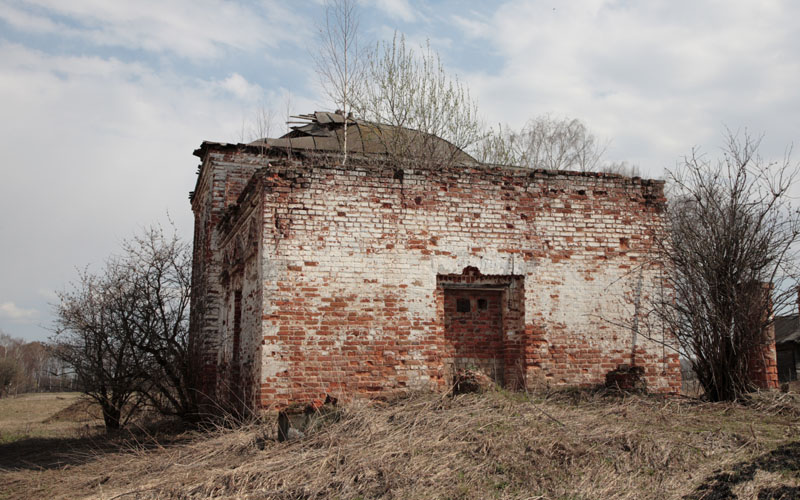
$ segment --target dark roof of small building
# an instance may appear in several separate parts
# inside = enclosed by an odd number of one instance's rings
[[[446,158],[457,163],[477,163],[474,158],[448,141],[430,134],[406,128],[375,123],[347,117],[347,149],[349,153],[366,154],[386,154],[396,147],[406,155],[413,156],[415,149],[403,146],[414,145],[424,145],[416,151],[421,155]],[[316,112],[312,114],[301,115],[294,117],[303,121],[292,126],[290,132],[279,138],[261,138],[249,144],[253,146],[265,146],[301,150],[340,152],[343,146],[345,117],[339,112]]]
[[[775,338],[776,344],[782,344],[792,342],[800,342],[800,319],[796,313],[795,315],[776,316],[774,320]]]

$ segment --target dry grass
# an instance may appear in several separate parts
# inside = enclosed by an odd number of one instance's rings
[[[800,404],[789,394],[756,395],[748,405],[703,403],[685,398],[668,399],[613,395],[586,390],[531,396],[502,392],[452,397],[428,394],[386,403],[355,402],[344,406],[301,440],[278,444],[273,423],[152,439],[146,435],[119,437],[113,445],[76,450],[82,459],[55,467],[7,467],[0,475],[7,497],[90,498],[265,498],[288,499],[325,498],[465,498],[732,498],[780,498],[782,494],[800,495],[798,423]]]

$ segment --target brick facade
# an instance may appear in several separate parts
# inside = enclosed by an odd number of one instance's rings
[[[777,360],[776,346],[774,340],[774,334],[772,334],[772,328],[768,328],[767,339],[764,344],[754,349],[750,357],[748,367],[748,374],[750,379],[757,388],[764,389],[776,389],[780,386],[779,382]]]
[[[196,218],[192,332],[203,348],[206,374],[204,391],[264,409],[348,394],[380,395],[411,389],[447,390],[457,368],[477,368],[509,387],[602,384],[606,373],[622,364],[642,365],[650,390],[676,393],[681,386],[678,356],[663,345],[672,341],[659,329],[637,332],[642,303],[661,292],[661,267],[653,258],[654,238],[664,230],[663,182],[592,173],[558,172],[487,166],[431,167],[354,158],[343,168],[336,158],[206,142],[196,153],[203,161],[192,203]]]

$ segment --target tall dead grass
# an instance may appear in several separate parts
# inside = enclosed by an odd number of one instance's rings
[[[448,397],[426,393],[388,403],[358,401],[342,406],[334,417],[320,422],[303,439],[278,444],[274,421],[218,431],[180,446],[135,450],[116,456],[112,466],[70,493],[82,492],[98,498],[268,498],[273,499],[360,498],[678,498],[691,492],[722,466],[748,460],[790,439],[789,434],[798,430],[795,419],[787,419],[783,413],[768,415],[742,405],[703,403],[686,399],[664,399],[580,391],[533,396],[502,392]]]
[[[278,443],[275,417],[232,428],[161,434],[163,427],[142,428],[128,436],[116,436],[113,442],[84,443],[74,439],[59,445],[45,460],[29,453],[13,460],[14,446],[0,448],[7,458],[0,469],[0,498],[264,498],[287,499],[336,498],[682,498],[710,498],[725,490],[744,498],[756,497],[765,491],[800,493],[797,460],[789,459],[800,450],[800,398],[794,394],[757,393],[743,403],[707,403],[688,398],[663,398],[578,390],[530,395],[500,391],[451,397],[432,394],[419,394],[388,403],[357,401],[341,406],[334,414],[318,419],[302,440]],[[18,446],[39,447],[39,441]]]

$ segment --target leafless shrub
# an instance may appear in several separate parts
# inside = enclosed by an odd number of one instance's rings
[[[163,414],[178,416],[185,419],[195,419],[197,410],[196,371],[193,363],[197,357],[189,335],[188,318],[191,283],[191,249],[189,244],[181,240],[174,231],[171,235],[166,234],[161,227],[151,227],[123,244],[126,283],[132,295],[128,304],[119,304],[120,308],[128,307],[129,325],[123,331],[133,342],[147,362],[149,373],[144,392],[150,404]]]
[[[797,244],[800,233],[800,217],[790,202],[790,189],[797,174],[797,167],[790,162],[788,153],[782,162],[765,162],[758,154],[760,139],[728,132],[721,159],[713,161],[696,149],[670,174],[671,188],[668,214],[669,240],[661,243],[661,257],[671,270],[666,276],[666,289],[670,291],[656,307],[660,321],[664,321],[676,338],[683,355],[690,360],[707,397],[713,400],[734,400],[754,388],[753,373],[763,361],[760,354],[772,340],[768,335],[773,309],[778,311],[794,301],[797,278]]]
[[[598,170],[602,172],[609,173],[631,177],[641,177],[641,172],[638,165],[630,163],[626,161],[617,162],[605,163],[598,167]]]
[[[160,228],[151,228],[124,243],[122,256],[109,259],[98,274],[84,270],[70,289],[60,293],[56,311],[55,335],[52,340],[55,355],[72,367],[81,390],[100,404],[107,430],[118,429],[146,402],[164,413],[191,419],[196,416],[197,398],[195,391],[192,348],[188,334],[188,314],[191,262],[188,246],[175,235],[166,236]]]
[[[127,292],[118,274],[120,268],[110,261],[104,275],[95,275],[83,270],[72,290],[59,293],[60,301],[56,308],[56,334],[53,340],[56,354],[73,368],[80,389],[99,403],[107,430],[114,430],[125,424],[132,414],[143,402],[139,388],[144,380],[146,371],[131,339],[120,333],[128,320],[124,311],[120,311],[115,304],[128,302]]]

